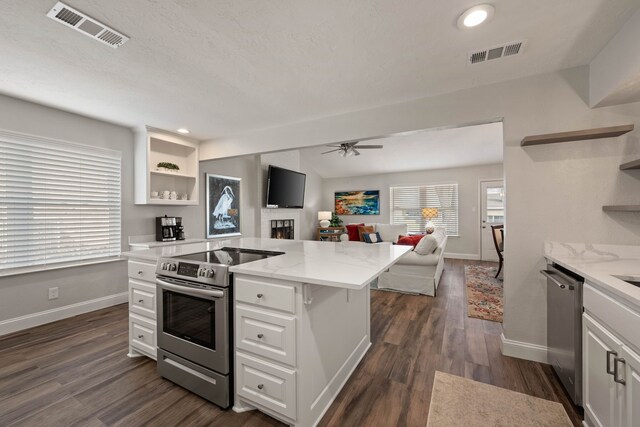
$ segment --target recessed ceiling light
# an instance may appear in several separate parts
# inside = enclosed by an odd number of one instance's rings
[[[473,7],[465,11],[458,19],[457,23],[458,27],[462,29],[475,27],[491,19],[495,11],[495,9],[492,5],[488,4],[482,4]]]
[[[184,128],[180,128],[176,130],[178,131],[176,132],[178,132],[182,134],[188,134],[191,132],[188,129]]]

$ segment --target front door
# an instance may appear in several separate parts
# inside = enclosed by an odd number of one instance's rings
[[[493,239],[491,225],[504,224],[505,218],[504,195],[504,180],[496,180],[494,181],[481,181],[481,187],[481,259],[487,261],[497,261],[498,257]]]

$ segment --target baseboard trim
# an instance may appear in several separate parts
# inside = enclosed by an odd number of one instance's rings
[[[61,307],[6,320],[0,322],[0,336],[49,323],[104,308],[123,303],[128,302],[128,291],[123,293],[115,294],[95,299]]]
[[[449,253],[445,252],[444,257],[447,258],[455,259],[474,260],[480,260],[480,255],[478,254],[474,254],[454,253]]]
[[[503,355],[538,362],[548,364],[547,353],[547,347],[539,345],[507,339],[502,333],[501,338],[500,346]]]

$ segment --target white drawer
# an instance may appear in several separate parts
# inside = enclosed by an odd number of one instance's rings
[[[129,319],[129,331],[130,345],[144,352],[156,357],[156,323],[134,314],[130,314]]]
[[[242,277],[236,276],[234,289],[237,301],[291,313],[295,313],[295,290],[294,286],[269,282],[263,279]]]
[[[238,395],[248,400],[272,410],[293,420],[296,420],[296,372],[257,359],[241,353],[236,353],[237,385]]]
[[[622,338],[638,350],[640,350],[640,323],[640,313],[633,310],[586,282],[583,289],[583,306],[587,312],[598,319],[610,329],[615,332],[618,337]]]
[[[143,282],[131,279],[129,281],[129,309],[133,312],[150,318],[156,321],[156,287],[148,282]]]
[[[156,274],[155,276],[156,264],[138,262],[136,261],[128,261],[128,277],[150,282],[155,282]]]
[[[235,318],[236,332],[236,344],[237,348],[293,366],[296,364],[296,355],[295,334],[296,322],[294,317],[258,310],[244,306],[237,306]]]

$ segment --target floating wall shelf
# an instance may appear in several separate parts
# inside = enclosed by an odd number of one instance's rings
[[[629,170],[640,169],[640,159],[625,163],[621,165],[620,166],[620,170]]]
[[[640,212],[640,205],[608,205],[602,207],[603,211],[616,212]]]
[[[527,146],[547,144],[574,141],[607,138],[616,137],[628,133],[634,129],[634,124],[629,125],[615,126],[591,129],[575,131],[539,135],[527,136],[521,142],[521,146]]]

